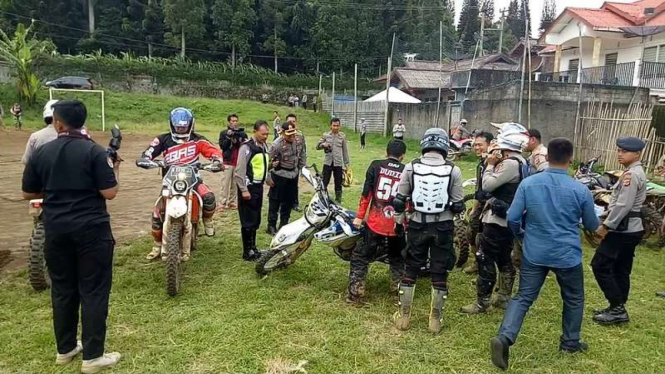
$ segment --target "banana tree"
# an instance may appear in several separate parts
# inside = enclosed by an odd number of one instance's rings
[[[38,40],[34,38],[33,24],[26,28],[23,24],[18,24],[12,39],[4,31],[0,29],[0,60],[7,62],[13,67],[17,76],[17,85],[19,97],[23,99],[29,106],[35,103],[38,91],[41,86],[41,82],[33,71],[33,67],[36,61],[42,56],[54,50],[54,45],[49,41]]]

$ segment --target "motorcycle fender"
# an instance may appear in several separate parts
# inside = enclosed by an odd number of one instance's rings
[[[301,218],[282,227],[273,238],[271,242],[270,248],[272,249],[281,248],[295,244],[299,238],[303,237],[303,233],[314,227],[306,221],[305,217],[301,217]]]
[[[166,215],[172,218],[179,218],[183,216],[187,213],[188,209],[188,202],[185,196],[175,196],[167,201],[166,210]]]

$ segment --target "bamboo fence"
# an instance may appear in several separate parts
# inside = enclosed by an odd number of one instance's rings
[[[665,143],[657,137],[655,128],[651,127],[653,104],[639,103],[632,104],[628,107],[618,108],[614,107],[613,103],[589,102],[576,128],[574,140],[576,160],[583,162],[597,156],[600,164],[604,165],[605,170],[615,170],[621,168],[616,156],[617,152],[616,139],[620,137],[633,136],[644,140],[647,144],[642,155],[642,162],[646,171],[653,171],[658,160],[665,151]]]

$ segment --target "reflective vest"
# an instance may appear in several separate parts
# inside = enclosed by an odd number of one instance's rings
[[[413,179],[412,183],[413,187],[411,198],[414,210],[426,214],[436,214],[444,212],[448,207],[451,185],[451,175],[454,165],[447,160],[445,164],[433,166],[422,163],[419,159],[412,163],[413,169]]]
[[[247,144],[250,150],[250,155],[248,156],[247,175],[247,181],[251,184],[263,184],[265,181],[267,176],[269,161],[269,155],[267,149],[258,145],[251,139]]]

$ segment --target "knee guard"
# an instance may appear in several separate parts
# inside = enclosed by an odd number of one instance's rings
[[[215,211],[216,207],[215,195],[211,192],[209,192],[202,196],[203,206],[203,218],[208,218],[212,217]]]
[[[163,223],[160,215],[158,211],[154,212],[151,218],[152,226],[152,235],[155,242],[161,242],[162,240],[162,225]]]

